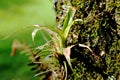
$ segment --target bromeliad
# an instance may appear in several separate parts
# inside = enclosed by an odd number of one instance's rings
[[[48,34],[46,35],[49,35],[53,43],[55,49],[58,54],[64,55],[71,69],[72,69],[72,67],[70,61],[70,48],[73,46],[69,46],[69,48],[66,44],[66,41],[70,28],[74,23],[75,21],[79,21],[82,19],[77,20],[73,20],[74,15],[76,11],[76,9],[75,8],[71,6],[69,9],[68,13],[67,14],[63,23],[62,29],[58,28],[59,27],[44,26],[35,25],[35,27],[36,27],[32,33],[32,38],[34,42],[34,38],[36,34],[39,30],[41,30],[46,31],[44,32]]]

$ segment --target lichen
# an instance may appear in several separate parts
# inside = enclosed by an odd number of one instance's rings
[[[72,57],[73,59],[76,58],[76,59],[77,60],[73,61],[74,65],[75,74],[74,77],[76,80],[80,79],[81,80],[95,80],[104,79],[104,80],[108,78],[108,76],[113,76],[117,79],[119,77],[120,73],[120,68],[119,70],[120,62],[120,33],[119,35],[120,29],[120,23],[118,19],[120,18],[119,14],[120,10],[120,6],[118,4],[120,1],[116,0],[75,0],[71,0],[71,4],[76,7],[77,11],[74,18],[76,19],[81,18],[79,19],[83,19],[83,22],[76,22],[71,29],[69,36],[67,41],[68,45],[80,43],[85,44],[91,47],[93,51],[94,51],[96,55],[100,56],[100,58],[97,62],[93,57],[87,49],[81,48],[77,46],[76,47],[72,49]],[[74,38],[73,35],[75,35],[79,38]],[[100,54],[104,53],[104,55],[102,55]]]

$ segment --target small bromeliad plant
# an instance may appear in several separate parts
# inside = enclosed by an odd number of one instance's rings
[[[34,38],[38,31],[43,30],[41,31],[45,31],[43,32],[50,37],[50,41],[49,39],[48,41],[44,34],[42,34],[44,39],[46,40],[46,43],[44,45],[36,47],[36,48],[32,51],[36,53],[32,54],[33,56],[33,62],[28,65],[39,65],[36,67],[32,69],[35,69],[39,72],[34,76],[38,76],[43,74],[47,74],[51,75],[51,77],[49,77],[50,78],[52,79],[50,80],[57,79],[67,79],[68,66],[71,71],[72,71],[72,66],[70,60],[70,51],[71,47],[73,47],[73,45],[71,46],[67,46],[66,43],[67,38],[70,28],[75,21],[76,21],[78,20],[73,20],[73,15],[74,17],[75,11],[76,11],[74,7],[70,6],[64,21],[63,25],[61,29],[57,27],[45,26],[43,26],[35,25],[35,28],[33,32],[32,33],[32,38],[34,42]],[[48,79],[48,76],[49,75],[46,76]],[[39,71],[38,69],[39,67]]]
[[[46,26],[34,25],[35,28],[32,33],[32,37],[33,41],[38,31],[42,31],[41,35],[43,35],[43,37],[46,42],[46,43],[33,49],[32,51],[32,55],[31,57],[32,61],[29,65],[35,66],[31,69],[33,70],[35,70],[38,72],[34,75],[37,76],[43,76],[44,79],[53,80],[66,80],[69,76],[69,72],[70,74],[73,70],[71,62],[70,53],[71,55],[71,48],[76,45],[67,46],[67,42],[66,44],[68,34],[71,27],[74,23],[74,22],[78,21],[82,21],[82,19],[78,19],[74,20],[73,19],[74,16],[76,11],[75,7],[71,6],[69,2],[69,4],[65,6],[66,5],[61,6],[64,8],[67,7],[66,14],[64,12],[64,17],[62,17],[58,23],[59,24],[55,27],[50,26]],[[96,56],[91,49],[87,46],[82,44],[77,44],[81,47],[84,47],[88,49],[92,54],[93,55],[96,57]],[[47,34],[50,38],[49,40],[46,36]]]
[[[41,34],[43,38],[46,42],[42,45],[30,49],[24,45],[21,45],[18,41],[14,41],[13,46],[12,55],[14,55],[17,48],[22,48],[29,51],[27,51],[29,55],[31,60],[32,60],[31,63],[28,64],[33,67],[30,69],[36,71],[35,77],[38,76],[40,76],[40,79],[49,80],[67,80],[71,73],[75,73],[73,71],[73,67],[72,67],[70,55],[71,55],[71,48],[77,45],[72,45],[68,46],[67,43],[67,39],[69,32],[69,31],[72,26],[76,21],[80,21],[83,22],[83,20],[81,19],[77,19],[73,20],[76,11],[75,7],[71,6],[70,2],[68,0],[62,1],[57,1],[53,0],[53,3],[56,5],[53,7],[57,8],[56,7],[60,8],[60,10],[56,11],[57,15],[56,16],[57,23],[56,27],[50,26],[33,25],[34,29],[32,33],[32,39],[34,43],[35,39],[34,39],[38,32],[41,32]],[[99,58],[88,46],[79,43],[78,46],[86,48],[91,52],[93,56],[97,59]],[[60,6],[62,5],[60,4],[66,4],[64,5]],[[62,7],[63,10],[61,10]],[[57,2],[59,3],[56,3]]]

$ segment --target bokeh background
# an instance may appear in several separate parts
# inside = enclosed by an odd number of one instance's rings
[[[14,57],[10,56],[11,51],[11,47],[14,40],[16,39],[22,42],[25,42],[26,46],[27,45],[33,46],[33,43],[31,37],[31,33],[33,29],[34,28],[26,27],[32,25],[39,24],[49,26],[54,26],[55,24],[55,15],[54,11],[52,7],[52,4],[48,1],[50,0],[0,0],[0,75],[0,80],[34,80],[38,79],[33,77],[34,73],[35,72],[30,71],[30,67],[27,65],[29,62],[28,58],[27,56],[23,54],[24,55],[19,54],[20,52],[21,51],[17,51],[16,55]],[[42,44],[42,38],[39,34],[39,39],[37,39],[38,45]],[[2,39],[9,35],[10,35],[6,40],[1,40]],[[10,34],[12,34],[11,36]]]

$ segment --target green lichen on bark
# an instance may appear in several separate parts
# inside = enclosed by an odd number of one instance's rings
[[[91,55],[89,51],[83,48],[81,48],[77,46],[72,49],[72,55],[71,53],[73,59],[77,59],[72,61],[73,62],[74,72],[72,77],[70,77],[71,79],[73,78],[77,80],[79,79],[82,80],[99,80],[104,79],[104,80],[108,78],[108,76],[113,76],[117,79],[119,78],[120,74],[120,23],[119,19],[120,17],[120,4],[119,6],[120,1],[118,0],[71,0],[71,4],[77,9],[77,11],[74,18],[77,19],[83,19],[83,22],[76,22],[71,29],[70,33],[68,37],[67,43],[68,45],[80,43],[88,45],[95,53],[95,54],[99,56],[99,60],[97,60]],[[101,53],[106,53],[102,56],[101,57]]]

